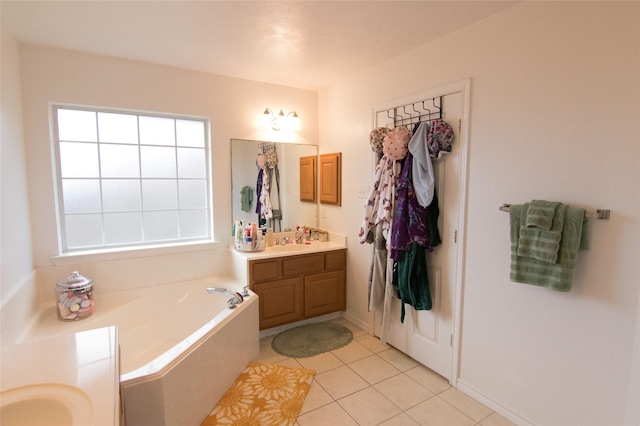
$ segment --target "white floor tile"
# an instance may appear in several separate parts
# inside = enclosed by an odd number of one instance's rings
[[[348,345],[342,348],[332,351],[333,354],[339,359],[346,364],[347,364],[374,354],[373,352],[357,341],[355,340]]]
[[[378,353],[378,357],[379,356],[384,359],[391,364],[401,371],[406,371],[419,365],[417,361],[396,349],[392,347],[388,350]]]
[[[300,426],[325,426],[329,425],[350,426],[359,426],[351,417],[336,401],[332,403],[302,415],[298,417],[297,422]]]
[[[515,426],[514,424],[504,417],[496,413],[493,413],[479,423],[483,426]]]
[[[318,408],[331,403],[335,400],[313,379],[309,392],[306,397],[300,412],[302,414],[312,411]]]
[[[336,400],[363,389],[370,385],[347,366],[343,366],[315,376],[315,380]]]
[[[379,383],[373,386],[388,399],[403,410],[406,410],[434,396],[433,393],[410,378],[405,374],[400,374]]]
[[[419,426],[419,424],[412,419],[404,412],[380,424],[380,426]]]
[[[405,372],[409,377],[428,389],[437,394],[451,387],[446,379],[433,371],[421,365],[420,365]]]
[[[387,345],[388,344],[382,345],[380,343],[380,339],[374,336],[366,334],[368,335],[359,336],[356,340],[364,346],[373,352],[376,353],[382,352],[391,349],[391,346]]]
[[[351,417],[361,426],[374,426],[395,416],[401,413],[401,410],[371,386],[365,389],[338,400],[338,402]]]
[[[460,391],[454,388],[450,388],[438,395],[441,398],[476,421],[479,422],[492,414],[492,410]]]
[[[371,385],[402,373],[400,371],[384,360],[377,355],[373,355],[348,364],[348,366]]]
[[[338,359],[335,355],[330,352],[325,352],[325,353],[311,357],[305,358],[296,358],[297,362],[304,367],[315,370],[317,375],[319,374],[344,365],[344,363]]]
[[[256,361],[269,364],[274,364],[287,358],[286,356],[281,355],[274,351],[269,340],[263,344],[261,341],[260,348],[260,352],[258,356],[255,360]]]
[[[426,426],[474,426],[476,422],[441,399],[436,396],[404,412],[421,425]]]

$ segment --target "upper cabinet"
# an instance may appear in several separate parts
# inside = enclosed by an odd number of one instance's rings
[[[300,157],[300,201],[316,203],[316,156],[306,156],[304,157]]]
[[[320,189],[320,203],[341,206],[341,153],[332,153],[330,154],[320,154],[319,159]]]

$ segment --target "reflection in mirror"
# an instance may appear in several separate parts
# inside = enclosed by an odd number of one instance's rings
[[[258,183],[259,179],[258,154],[264,155],[261,160],[268,160],[264,170],[270,177],[270,189],[269,198],[273,210],[280,210],[280,215],[275,214],[273,221],[266,223],[277,232],[293,229],[298,225],[317,227],[317,203],[300,202],[300,158],[307,156],[317,156],[317,146],[288,143],[277,143],[238,139],[231,139],[232,205],[232,217],[247,222],[259,222],[259,216],[256,212]],[[274,164],[273,154],[270,150],[274,150],[277,157],[277,164]],[[270,152],[265,155],[266,150]]]

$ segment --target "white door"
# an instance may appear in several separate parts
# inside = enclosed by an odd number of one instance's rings
[[[454,306],[455,281],[458,255],[457,240],[459,217],[459,193],[463,177],[461,167],[462,154],[460,132],[463,104],[462,93],[459,92],[442,97],[443,119],[454,129],[455,135],[451,153],[433,162],[440,213],[439,218],[439,227],[442,243],[431,252],[426,254],[429,285],[433,304],[432,311],[417,311],[405,304],[405,316],[404,323],[400,323],[401,305],[399,299],[393,298],[388,332],[386,336],[388,343],[446,378],[450,380],[452,373]],[[377,309],[374,313],[375,334],[380,337],[382,330],[382,311]]]

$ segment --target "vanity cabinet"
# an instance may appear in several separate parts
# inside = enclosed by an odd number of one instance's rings
[[[249,260],[249,286],[259,297],[259,321],[261,330],[337,311],[346,310],[346,249],[336,250],[299,255],[284,256],[277,258]]]

